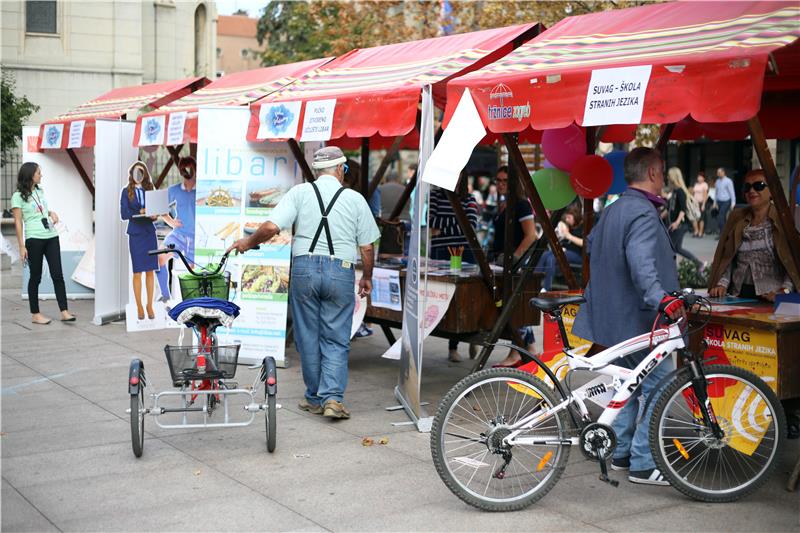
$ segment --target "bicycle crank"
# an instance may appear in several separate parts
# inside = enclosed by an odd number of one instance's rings
[[[610,458],[617,444],[616,434],[612,428],[606,425],[594,422],[587,425],[581,433],[580,440],[580,449],[587,458],[591,460],[598,460],[601,472],[599,479],[615,487],[619,485],[618,481],[609,478],[607,469],[606,460]]]

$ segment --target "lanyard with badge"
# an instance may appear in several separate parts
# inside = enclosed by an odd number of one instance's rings
[[[44,216],[44,211],[43,204],[39,197],[38,190],[36,190],[31,192],[31,199],[35,202],[37,211],[42,215],[41,222],[45,229],[51,229],[50,226],[49,221],[47,216]]]

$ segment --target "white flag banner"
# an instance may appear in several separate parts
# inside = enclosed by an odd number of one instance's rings
[[[485,136],[486,132],[469,91],[466,88],[448,125],[425,166],[422,181],[441,187],[450,191],[455,190],[461,170],[465,167],[475,147]]]

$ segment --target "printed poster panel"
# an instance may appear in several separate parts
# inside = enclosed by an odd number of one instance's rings
[[[257,138],[262,139],[278,139],[295,138],[299,124],[299,119],[302,102],[296,102],[266,103],[261,106],[259,113],[259,130],[257,134]]]
[[[248,143],[245,138],[249,117],[248,108],[201,108],[198,117],[198,175],[195,232],[195,259],[201,265],[219,260],[226,249],[236,240],[255,231],[271,212],[288,189],[302,180],[302,175],[286,142]],[[284,360],[291,249],[291,234],[283,231],[270,242],[239,256],[229,258],[228,270],[238,289],[231,291],[231,300],[241,307],[241,313],[230,329],[221,328],[217,331],[221,344],[241,344],[240,362],[250,364],[259,362],[267,355],[273,356],[281,364]]]
[[[754,373],[762,379],[777,393],[778,362],[777,355],[777,334],[774,332],[759,330],[753,328],[733,326],[729,324],[711,323],[705,326],[704,337],[708,345],[705,355],[705,359],[715,359],[713,364],[729,364],[743,368]]]
[[[302,124],[301,141],[326,141],[330,139],[332,134],[332,125],[336,103],[336,99],[329,99],[316,101],[306,102],[304,119]]]

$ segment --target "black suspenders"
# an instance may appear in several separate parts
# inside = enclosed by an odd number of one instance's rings
[[[318,227],[308,253],[313,254],[316,244],[324,227],[329,253],[332,257],[334,254],[334,250],[330,231],[327,218],[330,213],[332,208],[339,196],[345,189],[344,187],[339,188],[326,208],[325,207],[321,196],[317,186],[314,182],[311,182],[319,204],[319,208],[322,215],[322,219]]]

